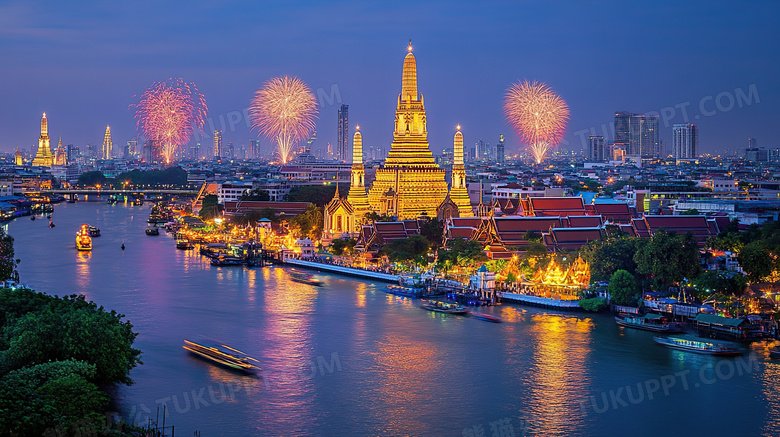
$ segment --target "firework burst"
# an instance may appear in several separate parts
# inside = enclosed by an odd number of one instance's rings
[[[541,163],[545,158],[548,151],[562,140],[569,117],[569,110],[566,102],[544,83],[521,81],[509,88],[504,101],[504,109],[507,119],[521,136],[522,140],[527,143],[536,163]]]
[[[263,87],[255,93],[250,106],[250,116],[253,129],[257,128],[262,134],[277,141],[281,160],[285,164],[289,161],[292,149],[296,143],[307,138],[310,132],[314,129],[318,112],[316,98],[307,85],[296,77],[283,76],[274,78],[265,83]]]
[[[137,121],[137,128],[142,131],[147,139],[157,142],[160,146],[163,157],[168,165],[174,157],[178,147],[187,143],[195,130],[202,130],[205,119],[208,111],[204,96],[198,90],[194,83],[186,83],[180,78],[172,78],[163,82],[155,82],[141,95],[139,103],[130,106],[135,108],[135,117]]]

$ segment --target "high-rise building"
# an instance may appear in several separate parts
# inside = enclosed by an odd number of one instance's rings
[[[138,141],[136,140],[129,140],[131,141],[127,141],[123,157],[126,159],[133,157],[137,152],[137,147]]]
[[[755,137],[748,137],[748,148],[756,148],[757,146],[757,141]]]
[[[259,140],[257,139],[250,139],[249,142],[249,149],[248,154],[249,154],[248,158],[251,159],[258,159],[260,155],[259,150]]]
[[[227,146],[226,150],[225,151],[225,157],[231,160],[235,158],[235,146],[233,141],[230,141]]]
[[[505,165],[505,152],[504,137],[501,133],[499,141],[496,146],[496,163],[501,166]]]
[[[53,164],[54,158],[50,145],[50,138],[48,134],[48,127],[46,115],[44,112],[41,121],[41,126],[38,149],[32,162],[32,166],[50,166]]]
[[[616,112],[614,123],[615,135],[614,148],[624,149],[627,155],[641,156],[643,158],[659,157],[662,153],[661,146],[659,139],[659,117],[654,115],[641,115],[624,112]]]
[[[222,147],[222,130],[215,130],[214,133],[214,145],[213,156],[217,158],[223,157],[222,156],[223,152]]]
[[[102,145],[102,149],[101,158],[105,160],[112,159],[113,155],[113,146],[110,128],[110,126],[107,126],[104,136],[104,140]]]
[[[615,148],[621,148],[626,150],[628,149],[630,133],[629,132],[630,118],[636,114],[634,114],[627,112],[616,112],[614,120],[614,142],[613,144]]]
[[[672,145],[674,157],[680,159],[688,159],[697,158],[699,153],[698,146],[698,127],[694,124],[674,124],[672,130]]]
[[[348,105],[342,103],[338,111],[338,127],[337,134],[338,132],[337,145],[337,157],[339,161],[346,162],[350,159],[349,155],[348,140],[349,136],[348,129]]]
[[[605,155],[604,136],[589,136],[588,139],[587,160],[598,162],[605,160]]]
[[[72,144],[70,144],[66,146],[66,153],[68,162],[73,162],[77,161],[80,157],[80,149]]]
[[[197,141],[195,145],[191,148],[191,159],[198,161],[200,160],[200,151],[201,145],[200,141]]]

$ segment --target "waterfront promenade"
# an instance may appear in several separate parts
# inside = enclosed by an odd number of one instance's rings
[[[386,273],[337,265],[311,261],[306,261],[298,259],[288,259],[283,263],[304,268],[323,271],[356,277],[394,283],[399,283],[400,276]]]

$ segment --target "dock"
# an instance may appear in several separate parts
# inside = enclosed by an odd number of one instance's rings
[[[560,310],[577,311],[581,310],[578,300],[559,300],[541,297],[527,295],[514,293],[504,292],[501,296],[502,300],[514,302],[520,304],[540,307]]]
[[[297,266],[298,267],[339,274],[356,277],[393,283],[398,283],[400,277],[396,275],[384,273],[329,264],[302,260],[298,259],[286,259],[283,264]]]

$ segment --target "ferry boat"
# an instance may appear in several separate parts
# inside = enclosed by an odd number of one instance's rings
[[[675,337],[663,337],[655,336],[654,341],[659,344],[670,348],[697,353],[710,355],[729,356],[739,355],[743,354],[737,349],[722,343],[714,343],[695,340],[691,340]]]
[[[621,326],[656,332],[669,333],[680,333],[685,331],[682,325],[673,322],[669,322],[665,317],[655,314],[647,314],[643,316],[633,315],[621,315],[615,316],[616,323]]]
[[[92,251],[92,239],[89,234],[89,225],[83,223],[76,235],[75,243],[76,247],[79,251]]]
[[[241,258],[230,256],[219,256],[211,259],[211,265],[216,266],[238,266],[243,265],[243,261]]]
[[[260,362],[238,350],[222,344],[218,347],[208,347],[184,339],[183,348],[197,356],[216,364],[232,369],[252,373],[261,370],[259,366],[251,363],[249,361]],[[234,353],[242,354],[236,356]]]
[[[302,283],[315,286],[323,286],[324,282],[320,280],[315,278],[310,274],[294,270],[289,272],[294,282]]]
[[[180,250],[190,250],[194,248],[194,245],[187,241],[180,241],[176,243],[176,248]]]
[[[470,315],[473,317],[477,319],[486,321],[494,323],[501,323],[502,319],[496,316],[484,313],[471,312]]]
[[[386,293],[404,297],[418,298],[423,297],[424,289],[415,287],[409,287],[398,285],[388,285],[383,291]]]
[[[159,229],[156,227],[150,227],[145,230],[146,235],[150,236],[154,236],[159,235]]]
[[[450,303],[438,301],[429,301],[420,307],[429,311],[457,315],[465,315],[469,313],[465,308],[455,303]]]

